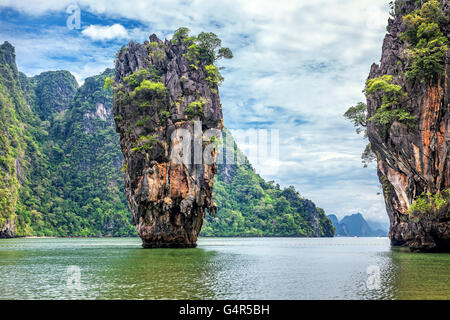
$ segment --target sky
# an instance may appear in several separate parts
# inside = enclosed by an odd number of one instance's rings
[[[379,63],[389,12],[388,0],[183,0],[132,0],[88,0],[72,1],[0,0],[0,42],[9,41],[16,49],[16,57],[19,70],[30,76],[49,70],[69,70],[81,85],[85,78],[99,73],[111,66],[118,48],[132,40],[143,43],[153,32],[160,38],[171,38],[173,31],[182,26],[190,28],[193,35],[203,31],[216,33],[222,40],[222,45],[232,50],[235,58],[220,62],[225,80],[220,89],[225,124],[235,135],[242,130],[265,130],[278,135],[278,155],[272,156],[269,161],[252,161],[256,171],[269,180],[273,180],[283,187],[294,186],[303,196],[312,200],[328,214],[336,214],[339,218],[360,211],[366,218],[377,221],[387,221],[387,216],[374,163],[363,169],[361,154],[367,142],[355,133],[353,126],[342,116],[347,108],[365,99],[362,91],[372,63]],[[244,141],[237,144],[248,154],[252,147]],[[78,9],[80,13],[79,25],[74,17]]]

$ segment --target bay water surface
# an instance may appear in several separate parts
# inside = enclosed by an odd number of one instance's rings
[[[30,238],[26,239],[0,239],[0,299],[450,299],[450,254],[433,254],[411,253],[407,250],[391,247],[387,238],[200,238],[197,249],[142,249],[140,238]]]

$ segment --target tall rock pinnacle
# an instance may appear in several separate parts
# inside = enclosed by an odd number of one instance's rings
[[[390,233],[392,244],[409,246],[413,250],[436,251],[450,251],[450,155],[449,108],[450,88],[448,77],[450,69],[448,48],[450,31],[449,19],[450,7],[447,0],[442,1],[434,0],[425,1],[405,0],[394,2],[392,17],[389,21],[388,32],[384,40],[382,56],[380,65],[373,65],[366,86],[368,121],[367,131],[371,146],[378,160],[378,175],[382,185],[387,209],[391,224]]]
[[[130,43],[118,52],[115,65],[114,110],[117,130],[120,134],[120,143],[124,158],[125,190],[137,230],[146,248],[165,247],[195,247],[206,211],[216,212],[212,197],[213,179],[216,172],[214,141],[220,136],[222,127],[222,110],[217,86],[221,76],[215,65],[214,47],[209,52],[181,30],[171,41],[162,41],[154,34],[143,44]]]

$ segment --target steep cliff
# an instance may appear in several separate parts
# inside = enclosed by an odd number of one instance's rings
[[[29,79],[35,95],[35,112],[39,115],[42,120],[52,120],[53,115],[63,112],[68,109],[70,103],[73,99],[78,89],[78,84],[74,76],[68,71],[63,70],[59,71],[50,71],[44,72]]]
[[[15,235],[22,235],[29,232],[29,225],[21,214],[24,208],[20,200],[22,188],[29,185],[33,166],[32,162],[39,163],[42,155],[36,137],[38,131],[39,122],[38,118],[32,111],[26,90],[29,84],[25,75],[19,73],[16,65],[14,48],[10,43],[6,42],[0,46],[0,237],[11,237]]]
[[[195,247],[206,211],[215,212],[215,207],[212,198],[213,179],[216,172],[214,148],[210,146],[212,137],[219,136],[222,126],[222,112],[218,91],[218,71],[213,64],[215,60],[210,58],[215,53],[197,45],[196,41],[185,33],[163,42],[154,35],[144,44],[131,43],[117,54],[114,96],[114,112],[122,150],[125,160],[125,190],[138,233],[142,239],[144,247]],[[216,133],[211,135],[211,129],[216,129]]]
[[[103,89],[105,78],[114,74],[111,68],[99,75],[85,79],[84,85],[79,87],[73,75],[66,71],[49,71],[30,78],[17,70],[13,46],[6,42],[0,48],[0,231],[0,237],[7,237],[31,235],[50,236],[120,236],[135,235],[123,190],[123,180],[121,171],[123,159],[114,125],[112,110],[113,99],[110,90]]]
[[[18,135],[14,136],[10,131],[12,126],[19,126],[18,111],[13,99],[11,95],[18,73],[15,62],[14,48],[6,42],[0,46],[0,128],[1,132],[0,147],[0,230],[0,238],[6,237],[10,237],[14,234],[19,183],[16,172],[16,161],[18,152],[23,155],[23,149],[18,147]]]
[[[112,91],[104,89],[105,78],[114,74],[113,69],[107,69],[101,74],[86,78],[83,85],[78,89],[64,112],[58,112],[60,99],[55,103],[48,129],[48,135],[41,143],[49,160],[48,166],[50,173],[49,177],[38,182],[34,189],[38,190],[44,186],[48,196],[40,196],[41,203],[36,206],[37,201],[32,198],[27,201],[29,209],[35,207],[41,214],[41,219],[32,225],[36,234],[67,236],[124,236],[135,235],[134,228],[130,225],[131,219],[123,190],[123,175],[121,171],[123,158],[114,124]],[[66,81],[58,81],[58,85],[62,86]],[[59,71],[54,78],[58,79]]]
[[[450,7],[447,0],[441,1],[433,0],[427,1],[404,0],[395,2],[383,45],[382,56],[380,65],[372,65],[365,91],[367,98],[367,131],[371,147],[377,158],[379,179],[383,187],[387,211],[390,219],[390,237],[393,245],[407,245],[413,250],[450,251],[450,208],[449,115],[449,100],[450,90],[448,76],[450,70],[449,61],[448,41],[450,28],[449,21]]]

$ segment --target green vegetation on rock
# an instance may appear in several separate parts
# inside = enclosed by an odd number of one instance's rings
[[[31,78],[31,86],[34,89],[32,94],[35,94],[36,99],[35,104],[36,110],[42,120],[48,120],[53,121],[52,117],[57,113],[67,109],[68,104],[72,101],[78,87],[75,77],[69,71],[51,71],[47,72],[44,72],[36,76]]]
[[[122,157],[113,124],[111,111],[112,103],[112,93],[103,88],[106,76],[112,76],[112,69],[98,76],[87,78],[83,86],[79,88],[71,74],[65,71],[47,72],[32,78],[18,74],[14,61],[10,56],[14,53],[9,52],[8,64],[5,60],[0,61],[0,67],[3,71],[0,80],[0,126],[7,126],[8,134],[0,134],[0,157],[1,161],[0,188],[0,230],[5,224],[6,220],[15,225],[15,236],[33,235],[44,236],[104,236],[135,235],[135,230],[131,226],[129,212],[122,189],[123,179],[120,170],[122,163]]]
[[[408,80],[413,81],[419,79],[422,81],[434,78],[443,74],[444,70],[444,62],[448,47],[448,40],[443,31],[444,24],[448,23],[448,18],[442,13],[442,3],[437,0],[429,0],[422,5],[420,9],[414,11],[403,17],[403,24],[406,30],[400,37],[409,44],[406,54],[410,67],[406,74]]]
[[[147,69],[141,69],[133,73],[129,76],[124,78],[124,83],[128,85],[131,90],[133,90],[140,86],[144,80],[148,81],[150,79],[154,80],[155,82],[159,82],[160,78],[160,74],[153,68],[149,68]]]
[[[384,75],[380,77],[367,80],[365,90],[366,94],[375,97],[381,97],[381,106],[376,111],[375,115],[368,119],[368,121],[374,121],[388,129],[393,122],[397,121],[409,124],[413,123],[415,119],[409,112],[402,109],[401,104],[402,100],[407,96],[400,85],[393,84],[393,76],[389,75]]]
[[[355,106],[350,107],[344,114],[344,117],[351,121],[356,129],[356,133],[359,134],[363,133],[364,139],[367,139],[367,106],[364,102],[360,102]],[[376,160],[376,156],[372,150],[369,142],[361,155],[362,162],[364,167],[368,167],[369,164],[375,160]]]
[[[423,193],[418,197],[415,200],[410,207],[408,211],[409,214],[414,216],[424,214],[428,214],[441,211],[440,210],[446,207],[446,211],[450,209],[450,188],[434,194],[429,192],[427,193]]]
[[[189,36],[190,28],[182,27],[175,31],[174,35],[172,38],[172,43],[184,43],[187,47],[187,52],[185,55],[186,59],[191,63],[191,67],[197,70],[202,66],[207,75],[207,79],[211,85],[216,84],[220,84],[223,80],[218,68],[213,65],[218,60],[223,58],[228,59],[234,58],[232,52],[229,48],[221,47],[221,41],[216,34],[209,32],[210,33],[202,32],[196,36]]]
[[[209,83],[211,88],[215,86],[213,85],[217,85],[222,83],[224,79],[221,75],[217,67],[216,67],[212,64],[210,65],[206,65],[204,68],[207,75],[206,79]]]
[[[356,129],[357,134],[364,133],[364,136],[366,139],[367,135],[367,106],[364,102],[360,102],[355,106],[350,107],[344,114],[344,117],[351,121]]]
[[[139,85],[139,86],[134,89],[134,94],[138,96],[140,95],[145,96],[151,95],[155,95],[160,97],[164,97],[167,91],[167,89],[162,82],[155,82],[148,80],[143,80]]]
[[[366,80],[365,95],[381,100],[381,105],[372,117],[368,118],[367,111],[367,105],[360,101],[356,106],[352,106],[344,113],[344,117],[351,121],[356,129],[357,134],[363,133],[365,139],[367,137],[367,126],[368,122],[373,121],[377,123],[381,128],[381,135],[385,137],[394,120],[410,126],[414,124],[416,119],[410,112],[403,109],[401,105],[407,97],[401,86],[393,83],[394,77],[391,75],[383,75],[383,76]],[[376,156],[371,149],[370,144],[368,144],[361,156],[364,166],[367,167],[370,162],[376,160]]]
[[[143,150],[149,150],[153,147],[152,146],[158,143],[158,141],[155,137],[151,135],[146,135],[148,136],[142,136],[138,139],[136,143],[136,147],[131,150],[134,152],[140,152]]]
[[[201,115],[203,112],[203,107],[207,102],[205,98],[202,97],[198,100],[194,101],[189,104],[185,111],[188,116],[188,117],[190,120],[197,115]]]

